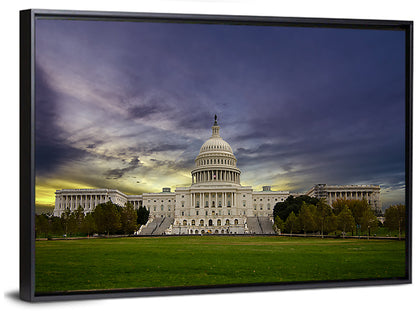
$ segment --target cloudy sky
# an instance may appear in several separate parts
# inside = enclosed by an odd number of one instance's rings
[[[66,188],[112,188],[131,194],[160,191],[163,186],[173,187],[190,185],[194,161],[203,142],[210,137],[214,114],[218,115],[221,135],[232,147],[242,173],[241,182],[258,190],[264,185],[271,185],[274,190],[306,191],[316,183],[339,184],[381,184],[383,206],[404,201],[405,171],[405,33],[400,31],[226,25],[64,20],[36,20],[36,205],[54,205],[54,190]]]

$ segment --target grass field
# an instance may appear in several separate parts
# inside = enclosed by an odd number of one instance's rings
[[[392,241],[275,237],[207,236],[182,237],[152,237],[101,239],[63,240],[36,241],[36,292],[132,288],[180,286],[215,285],[245,283],[356,279],[405,277],[405,245],[403,241]]]

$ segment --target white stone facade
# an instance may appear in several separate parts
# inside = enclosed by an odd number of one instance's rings
[[[65,189],[61,190],[57,190],[55,193],[55,201],[54,216],[60,217],[65,210],[69,209],[71,212],[76,210],[80,206],[83,208],[85,213],[93,211],[98,204],[103,203],[110,201],[118,205],[123,206],[129,201],[128,196],[121,192],[117,190],[111,189]]]
[[[310,189],[306,194],[312,197],[320,198],[324,198],[328,204],[332,206],[333,202],[338,199],[355,200],[366,200],[374,210],[381,210],[380,189],[380,185],[342,185],[344,186],[335,185],[317,184]]]
[[[149,222],[163,218],[172,220],[171,226],[164,233],[169,234],[244,234],[253,232],[252,228],[248,228],[248,218],[255,219],[260,217],[272,220],[275,203],[282,202],[291,195],[299,196],[288,191],[272,191],[270,186],[264,186],[262,191],[253,191],[252,186],[241,186],[240,181],[241,172],[237,165],[237,160],[230,145],[220,137],[218,125],[216,119],[212,129],[212,135],[202,146],[198,155],[195,160],[195,167],[192,171],[192,185],[188,187],[177,187],[173,193],[170,188],[165,188],[159,193],[144,193],[140,195],[126,195],[117,190],[109,189],[71,189],[57,190],[55,203],[54,216],[61,216],[67,207],[73,212],[80,204],[86,213],[93,211],[96,205],[110,200],[114,203],[123,206],[129,201],[136,209],[143,206],[149,210]],[[306,193],[307,195],[327,198],[329,205],[337,198],[341,197],[350,198],[367,198],[370,203],[378,207],[380,203],[379,195],[380,191],[380,186],[327,186],[317,185]]]

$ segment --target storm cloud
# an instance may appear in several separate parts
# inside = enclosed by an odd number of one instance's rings
[[[242,173],[242,183],[258,189],[267,183],[275,189],[303,192],[316,183],[341,184],[381,184],[383,205],[404,201],[405,119],[405,92],[404,33],[399,31],[230,25],[62,20],[36,20],[36,173],[39,180],[53,188],[52,180],[63,180],[77,186],[115,188],[130,194],[159,190],[164,186],[186,185],[191,182],[190,173],[201,144],[210,137],[214,114],[218,115],[221,136],[232,146]]]

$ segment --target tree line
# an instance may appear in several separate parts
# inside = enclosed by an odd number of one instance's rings
[[[129,235],[134,233],[142,225],[147,223],[149,215],[149,211],[144,207],[135,210],[131,203],[127,203],[124,208],[109,201],[108,202],[97,205],[93,212],[88,213],[84,213],[84,209],[80,206],[75,210],[71,212],[69,208],[59,217],[43,214],[35,216],[35,231],[36,237],[63,236],[89,236],[93,234],[103,234],[107,235],[114,234],[124,234]]]
[[[318,199],[304,195],[297,197],[289,196],[284,202],[280,202],[275,205],[273,212],[275,223],[275,227],[282,232],[291,234],[296,233],[311,233],[325,235],[335,232],[340,232],[344,236],[349,232],[353,235],[370,235],[376,231],[379,226],[384,224],[379,222],[374,211],[366,200],[351,200],[339,199],[329,206],[324,199]],[[385,226],[392,230],[403,229],[404,225],[404,213],[405,209],[403,205],[397,205],[387,209],[385,215]]]

